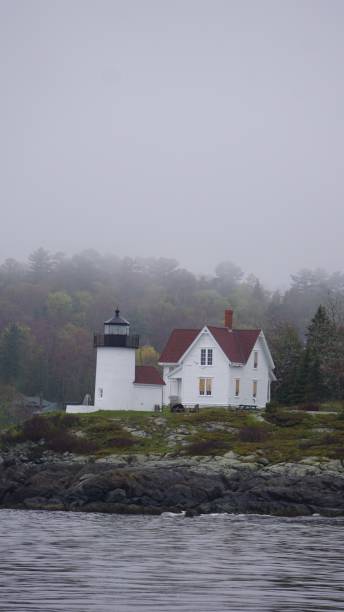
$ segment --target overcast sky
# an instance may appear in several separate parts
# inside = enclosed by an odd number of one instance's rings
[[[38,246],[71,254],[85,248],[131,256],[161,256],[177,258],[183,266],[197,272],[211,272],[219,261],[232,260],[273,287],[287,283],[289,275],[303,267],[322,267],[330,271],[343,269],[344,185],[343,156],[344,116],[344,0],[0,0],[0,196],[1,200],[0,261],[8,257],[23,259]]]

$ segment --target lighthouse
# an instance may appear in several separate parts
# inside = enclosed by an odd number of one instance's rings
[[[114,317],[104,322],[104,333],[94,335],[94,346],[96,350],[96,372],[94,402],[95,410],[129,410],[134,408],[134,389],[133,385],[135,378],[135,351],[139,346],[139,335],[130,335],[130,322],[120,316],[120,312],[117,307]]]
[[[96,371],[94,401],[93,406],[85,399],[82,404],[66,404],[66,412],[72,414],[85,414],[102,410],[134,410],[147,411],[160,410],[162,406],[163,388],[165,384],[159,372],[155,367],[148,365],[135,365],[136,350],[139,346],[139,336],[130,334],[130,322],[120,316],[120,312],[117,308],[114,315],[111,319],[104,322],[103,333],[94,335],[94,346],[96,350]],[[87,400],[91,397],[87,395]]]

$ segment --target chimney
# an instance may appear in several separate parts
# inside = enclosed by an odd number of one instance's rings
[[[225,316],[224,323],[225,327],[231,330],[232,330],[233,322],[233,310],[229,309],[225,310]]]

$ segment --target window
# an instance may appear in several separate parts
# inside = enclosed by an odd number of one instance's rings
[[[200,362],[202,366],[209,365],[209,366],[213,365],[213,349],[201,349],[201,357]]]
[[[256,398],[257,396],[257,388],[258,382],[259,381],[255,380],[253,382],[253,388],[252,392],[253,398]]]
[[[199,381],[199,394],[203,396],[205,395],[209,396],[212,395],[212,379],[210,378],[200,378]]]
[[[240,393],[240,379],[235,379],[235,396],[238,397]]]
[[[98,390],[99,398],[103,398],[103,388],[99,388]]]
[[[254,351],[254,369],[257,369],[258,367],[258,351]]]

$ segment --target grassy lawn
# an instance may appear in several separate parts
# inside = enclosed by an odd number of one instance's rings
[[[116,454],[155,454],[175,456],[222,455],[231,450],[244,457],[256,453],[272,462],[299,460],[310,456],[344,459],[344,411],[342,406],[334,413],[312,413],[282,409],[277,409],[259,413],[239,412],[223,409],[202,409],[199,413],[181,414],[126,411],[101,411],[85,415],[71,415],[60,412],[44,416],[36,415],[22,424],[11,428],[1,436],[2,448],[26,441],[38,442],[42,451],[48,449],[58,452],[71,452],[99,457]]]

